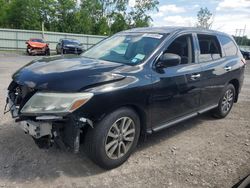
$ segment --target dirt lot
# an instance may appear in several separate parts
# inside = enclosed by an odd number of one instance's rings
[[[5,97],[6,89],[10,81],[11,75],[15,70],[31,60],[39,57],[30,57],[12,54],[6,54],[0,53],[0,162],[0,187],[154,187],[230,187],[246,175],[250,173],[250,121],[249,117],[250,111],[250,67],[246,70],[244,86],[239,101],[234,107],[231,113],[226,119],[220,120],[213,119],[207,114],[197,117],[173,127],[148,137],[148,139],[140,144],[136,151],[125,164],[118,168],[110,171],[104,171],[87,159],[84,153],[76,155],[58,150],[54,148],[50,150],[39,150],[30,137],[24,134],[22,130],[18,128],[18,124],[11,119],[9,114],[3,116],[3,109],[5,102]]]

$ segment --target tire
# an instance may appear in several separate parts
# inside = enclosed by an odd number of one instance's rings
[[[125,162],[129,157],[137,145],[140,133],[140,120],[137,114],[132,110],[128,108],[121,108],[111,113],[98,123],[96,124],[94,128],[90,128],[87,133],[85,139],[85,146],[87,154],[91,160],[101,167],[105,169],[111,169],[119,166]],[[123,122],[125,122],[123,130],[121,127]],[[124,130],[124,134],[117,132]],[[129,139],[131,141],[125,141]],[[119,149],[120,151],[120,156],[119,153]],[[126,133],[130,132],[130,134]]]
[[[217,118],[224,118],[228,115],[231,110],[234,103],[235,97],[236,91],[235,93],[235,88],[232,84],[228,84],[225,88],[221,98],[220,99],[219,103],[217,108],[216,108],[212,111],[212,115]]]
[[[29,48],[27,48],[26,51],[27,55],[31,56],[29,55],[31,55],[29,51]]]
[[[50,49],[47,49],[45,52],[46,57],[47,56],[50,56]]]

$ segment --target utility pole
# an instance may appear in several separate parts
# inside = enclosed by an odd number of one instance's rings
[[[42,22],[42,35],[43,41],[45,37],[44,36],[44,22]]]
[[[245,24],[244,28],[241,42],[241,45],[245,45],[244,44],[243,41],[244,43],[244,38],[246,29],[246,25]]]
[[[236,29],[235,38],[236,36],[236,41],[239,46],[243,44],[244,40],[244,37],[246,29],[246,25],[245,24],[244,29]]]

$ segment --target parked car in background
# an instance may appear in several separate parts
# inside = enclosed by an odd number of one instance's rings
[[[80,44],[80,41],[73,39],[60,39],[56,47],[56,50],[57,54],[80,54],[84,51],[84,47],[83,46],[81,42]]]
[[[244,78],[245,62],[241,53],[233,38],[225,33],[195,28],[169,27],[161,28],[141,28],[124,31],[106,39],[78,56],[58,56],[36,60],[20,69],[13,75],[12,80],[8,88],[8,95],[7,102],[13,117],[17,122],[21,121],[23,130],[32,136],[39,146],[49,146],[53,143],[69,147],[75,152],[79,151],[80,143],[84,143],[88,155],[93,161],[102,167],[108,169],[115,168],[127,160],[137,145],[140,136],[153,133],[208,111],[216,118],[225,118],[232,108],[233,104],[237,102]]]
[[[250,58],[250,51],[243,49],[240,50],[244,58],[244,59],[249,60]]]
[[[43,39],[36,38],[32,38],[27,41],[26,40],[27,47],[26,51],[28,55],[42,55],[40,54],[46,55],[50,55],[50,51],[49,44],[44,41]]]

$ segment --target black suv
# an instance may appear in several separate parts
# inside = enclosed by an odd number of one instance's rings
[[[25,132],[31,135],[40,147],[48,147],[55,143],[62,147],[70,148],[77,153],[82,142],[90,158],[100,166],[107,169],[117,167],[126,161],[136,146],[140,135],[150,134],[210,110],[215,117],[220,118],[226,117],[237,100],[240,92],[244,76],[245,62],[240,51],[232,37],[220,32],[191,28],[161,27],[163,28],[140,28],[121,32],[101,42],[85,52],[80,56],[56,56],[33,61],[16,72],[13,76],[13,80],[8,88],[8,96],[7,101],[12,115],[20,124]]]

